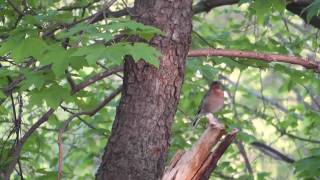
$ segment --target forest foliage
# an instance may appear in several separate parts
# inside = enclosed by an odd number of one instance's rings
[[[0,170],[5,168],[12,159],[10,152],[19,138],[23,137],[42,115],[51,108],[55,110],[46,122],[32,134],[24,144],[19,162],[20,167],[11,177],[18,180],[21,169],[25,179],[56,179],[58,174],[59,149],[57,141],[61,128],[67,127],[63,134],[63,176],[67,179],[92,179],[100,161],[101,155],[111,130],[119,95],[102,108],[97,107],[122,85],[122,66],[124,57],[130,55],[136,61],[143,59],[158,68],[160,52],[147,43],[156,35],[166,35],[161,30],[130,20],[132,1],[118,1],[111,7],[111,11],[102,11],[101,18],[96,22],[98,12],[104,7],[102,2],[95,0],[66,1],[58,0],[0,0],[0,165]],[[190,120],[196,113],[199,104],[211,81],[220,79],[226,93],[226,104],[223,110],[216,114],[229,130],[236,128],[240,129],[237,140],[227,151],[219,163],[213,177],[241,179],[315,179],[320,176],[320,111],[320,87],[319,74],[312,70],[307,70],[299,66],[276,62],[268,63],[252,59],[245,59],[221,57],[188,58],[181,98],[176,115],[172,132],[171,145],[168,160],[179,149],[189,148],[205,128],[204,120],[197,129],[190,127]],[[311,18],[319,14],[320,1],[316,0],[303,10],[308,13],[306,22],[286,10],[286,0],[240,0],[237,4],[216,8],[209,12],[193,15],[193,28],[191,49],[210,48],[233,49],[304,57],[312,62],[319,58],[319,30],[307,24]],[[245,153],[251,162],[246,164],[243,159]],[[290,159],[286,162],[275,151]],[[248,166],[254,169],[252,173],[247,172]],[[66,127],[66,121],[73,118]],[[140,40],[131,39],[132,35]],[[122,15],[123,9],[127,11]],[[244,149],[239,148],[242,144]]]

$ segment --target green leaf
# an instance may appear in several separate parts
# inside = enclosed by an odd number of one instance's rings
[[[320,9],[320,0],[316,0],[314,1],[301,12],[301,14],[306,12],[304,11],[307,11],[307,22],[310,22],[313,17],[319,15]]]
[[[86,60],[83,56],[71,56],[69,59],[70,66],[74,69],[76,70],[80,70],[82,68],[86,66],[88,66],[88,64]],[[72,52],[68,52],[71,54],[72,54]]]
[[[18,33],[16,34],[15,34],[9,37],[7,40],[0,44],[0,55],[3,56],[10,52],[10,51],[18,46],[21,42],[25,35],[25,33]]]
[[[145,25],[141,23],[133,21],[133,20],[121,18],[115,18],[111,19],[111,22],[106,25],[106,28],[112,31],[116,31],[123,30],[122,33],[130,35],[138,35],[143,38],[147,40],[150,40],[153,36],[157,34],[160,35],[164,35],[164,33],[159,29],[152,26]]]
[[[311,178],[315,178],[319,176],[320,176],[320,156],[311,156],[306,158],[305,158],[298,161],[294,163],[295,169],[295,173],[299,176],[297,177]]]
[[[33,86],[37,89],[40,90],[47,81],[55,79],[51,76],[55,76],[51,73],[51,74],[47,72],[46,73],[42,72],[26,72],[28,73],[24,73],[25,79],[26,80],[22,81],[21,86],[22,86],[21,89],[24,90],[28,89],[29,87]]]
[[[7,97],[1,90],[0,93],[0,99],[6,98]]]
[[[267,13],[271,10],[272,5],[272,1],[268,0],[267,1],[265,0],[255,0],[253,6],[254,9],[257,17],[257,21],[259,24],[263,24]]]
[[[69,56],[66,50],[60,46],[56,44],[55,45],[51,45],[48,52],[46,52],[42,58],[40,60],[41,64],[46,65],[52,64],[52,70],[55,74],[57,77],[61,77],[65,72],[65,71],[68,67],[69,63]]]
[[[144,43],[135,43],[131,48],[130,45],[129,45],[125,47],[130,47],[129,49],[130,53],[136,62],[142,59],[158,68],[159,68],[160,62],[158,58],[159,58],[160,54],[161,53],[154,48]]]
[[[79,48],[72,53],[71,56],[84,56],[90,66],[94,66],[98,60],[102,58],[102,54],[106,49],[107,48],[103,45],[99,44],[95,44],[93,45],[87,46]]]
[[[43,88],[40,90],[34,90],[29,93],[29,95],[31,99],[31,103],[35,105],[42,105],[42,102],[45,101],[48,106],[53,108],[57,108],[62,100],[70,98],[70,90],[61,86],[56,84],[52,84],[51,86],[44,88]]]
[[[37,37],[30,37],[17,44],[17,48],[13,49],[12,54],[13,59],[17,62],[22,62],[25,58],[33,56],[35,59],[38,59],[42,54],[48,48],[45,42],[41,39]]]
[[[36,178],[34,179],[36,180],[44,180],[42,179],[51,180],[56,180],[58,177],[58,172],[56,171],[48,171],[44,173],[42,173],[44,174]]]
[[[57,35],[57,38],[62,39],[67,38],[81,32],[92,32],[96,33],[98,32],[95,26],[87,23],[85,22],[81,23],[80,23],[73,27],[67,30],[62,32]]]
[[[125,55],[129,55],[130,53],[130,45],[127,44],[129,43],[118,43],[111,46],[106,47],[102,54],[102,58],[103,57],[108,61],[110,61],[115,64],[119,65],[123,63],[123,59]]]

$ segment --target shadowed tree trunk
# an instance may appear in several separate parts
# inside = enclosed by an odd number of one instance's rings
[[[145,179],[150,180],[155,179],[159,179],[162,175],[169,146],[170,134],[172,124],[177,107],[184,75],[186,57],[188,52],[191,35],[192,25],[191,19],[192,13],[191,8],[192,4],[192,0],[136,0],[134,16],[136,20],[148,25],[153,25],[161,29],[165,35],[164,37],[157,37],[153,39],[151,44],[162,52],[160,66],[160,70],[142,61],[135,63],[129,59],[125,59],[124,70],[124,88],[113,126],[111,135],[105,150],[100,166],[96,175],[96,179],[131,179],[136,180]]]

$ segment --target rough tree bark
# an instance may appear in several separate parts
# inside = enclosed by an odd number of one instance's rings
[[[160,178],[163,172],[167,153],[169,145],[170,133],[172,124],[177,107],[184,75],[186,57],[188,52],[191,37],[192,23],[191,19],[192,13],[192,0],[136,0],[134,5],[135,10],[133,14],[136,20],[145,24],[159,27],[165,34],[164,38],[159,36],[153,39],[151,44],[162,52],[159,70],[143,61],[136,63],[129,59],[125,59],[124,70],[124,88],[120,102],[117,111],[111,134],[103,156],[102,161],[96,175],[96,179],[132,179],[137,180],[144,179],[151,180]]]

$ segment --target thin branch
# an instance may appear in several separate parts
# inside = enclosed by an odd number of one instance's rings
[[[241,88],[251,95],[252,95],[257,98],[261,99],[264,98],[264,101],[267,102],[273,106],[277,108],[277,110],[279,110],[285,113],[289,113],[289,110],[280,103],[277,101],[267,97],[266,96],[262,97],[263,96],[259,93],[253,90],[247,88],[247,87],[242,86],[238,87]],[[225,80],[232,85],[235,85],[236,83],[228,78],[229,77],[223,76],[221,74],[221,78]],[[301,120],[305,119],[304,118],[304,117],[299,114],[295,113],[292,113],[295,117]]]
[[[10,163],[6,168],[4,174],[5,177],[9,177],[14,169],[17,163],[20,156],[21,151],[23,146],[27,140],[33,133],[36,129],[49,119],[49,118],[53,113],[55,110],[52,108],[50,108],[46,113],[42,115],[40,119],[34,124],[31,127],[17,143],[13,150],[13,151],[11,154],[11,159]]]
[[[73,80],[71,75],[69,71],[66,70],[66,78],[71,88],[71,91],[74,92],[76,91],[76,87],[77,88],[75,83],[74,80]]]
[[[14,99],[12,94],[10,94],[11,104],[12,105],[13,117],[15,128],[18,128],[16,122],[17,124],[17,117],[15,105]]]
[[[104,11],[100,11],[92,15],[74,22],[69,24],[60,24],[55,25],[47,31],[46,30],[43,34],[43,37],[49,37],[53,35],[57,30],[65,28],[67,29],[71,28],[80,23],[83,22],[87,21],[89,24],[93,24],[104,19],[103,12]],[[115,18],[124,16],[128,15],[128,10],[126,9],[121,9],[123,10],[115,11],[108,11],[106,15],[106,16],[111,17],[115,17]]]
[[[20,76],[14,80],[6,87],[5,87],[3,91],[6,96],[7,94],[7,96],[12,93],[13,90],[24,80],[25,80],[25,77],[21,75],[22,76]]]
[[[248,157],[247,153],[245,149],[242,141],[235,139],[235,143],[237,147],[239,150],[240,154],[243,158],[245,165],[245,166],[247,170],[250,175],[253,175],[253,170]],[[240,120],[237,109],[236,108],[236,94],[239,86],[240,80],[242,74],[240,71],[240,73],[234,86],[235,86],[235,89],[233,95],[231,95],[230,91],[226,90],[227,94],[231,100],[232,104],[233,114],[234,112],[234,117],[240,124]],[[221,75],[220,77],[222,77]]]
[[[307,142],[311,143],[320,144],[320,141],[318,140],[313,139],[309,138],[302,137],[294,135],[290,133],[289,133],[284,129],[279,128],[277,125],[271,122],[267,122],[270,123],[281,135],[285,135],[293,139],[297,139],[298,140]],[[260,117],[264,120],[266,120],[267,116],[268,118],[269,116],[261,112],[256,112],[258,111],[253,110],[247,106],[242,104],[237,104],[237,106],[239,106],[251,112]]]
[[[18,175],[19,173],[21,180],[24,180],[23,171],[22,172],[22,167],[21,162],[19,157],[18,161],[18,165],[19,171]]]
[[[253,170],[251,165],[246,151],[242,142],[243,141],[240,141],[236,139],[235,138],[235,143],[237,147],[239,150],[239,151],[243,158],[245,163],[245,166],[249,174],[253,176]]]
[[[13,91],[22,81],[26,79],[26,77],[22,75],[19,75],[18,77],[11,82],[8,86],[3,88],[3,91],[6,96],[9,96]],[[37,67],[31,70],[33,70],[33,72],[38,72],[46,70],[51,68],[51,65],[46,65],[38,67]]]
[[[295,162],[295,160],[287,156],[275,149],[267,145],[257,141],[253,142],[250,144],[255,147],[262,152],[267,155],[273,158],[274,159],[283,161],[287,163],[291,163],[290,164]]]
[[[106,67],[106,66],[99,62],[95,63],[105,70],[110,70],[110,68]],[[115,73],[115,76],[116,74],[119,78],[123,79],[123,76],[118,73]]]
[[[320,141],[319,140],[315,140],[310,138],[306,138],[294,135],[283,130],[281,131],[282,133],[283,134],[289,137],[295,139],[299,139],[297,140],[313,143],[320,144]]]
[[[212,175],[218,177],[222,179],[232,180],[237,179],[230,176],[226,176],[228,175],[223,174],[220,172],[214,171]]]
[[[82,9],[87,8],[96,3],[100,1],[101,0],[92,0],[94,1],[90,2],[87,4],[83,6],[78,5],[74,5],[62,7],[57,9],[57,11],[68,11],[78,9]]]
[[[14,4],[11,0],[7,0],[8,4],[13,8],[15,12],[18,12],[16,13],[20,16],[24,16],[24,13],[17,7],[18,6]]]
[[[69,81],[67,76],[68,83],[69,82],[72,89],[72,86],[74,86],[74,88],[72,91],[73,94],[96,82],[116,73],[124,71],[122,66],[119,66],[112,69],[109,69],[105,71],[93,76],[89,78],[77,85],[75,85],[75,83],[70,78]],[[17,86],[24,80],[25,80],[25,77],[21,75],[10,83],[7,87],[3,88],[3,91],[6,96],[10,95]],[[50,68],[50,66],[46,66],[35,70],[35,72],[40,70],[43,69]],[[73,83],[74,83],[74,85],[72,85]]]
[[[226,49],[199,49],[197,50],[190,50],[188,54],[189,57],[198,57],[219,56],[227,57],[244,58],[250,58],[268,62],[280,62],[298,65],[300,65],[308,69],[312,69],[316,71],[318,73],[320,73],[320,65],[317,63],[313,61],[308,61],[305,59],[299,57],[282,55],[277,54],[263,53],[256,52],[250,51],[232,50]]]
[[[306,91],[309,95],[312,100],[313,104],[315,104],[318,110],[319,108],[320,110],[320,105],[318,101],[319,101],[317,98],[317,96],[312,90],[307,87],[303,85],[301,85]]]
[[[251,58],[260,60],[268,62],[282,62],[292,64],[300,65],[308,69],[312,69],[319,73],[320,71],[320,65],[313,61],[308,61],[302,58],[298,57],[282,55],[275,54],[261,53],[249,51],[230,50],[224,49],[200,49],[196,50],[190,50],[188,56],[190,57],[213,56],[235,57],[242,58]],[[115,73],[120,72],[124,69],[121,67],[116,67],[116,68],[108,70],[104,72],[92,77],[78,85],[73,93],[75,93],[97,81],[98,81]],[[7,95],[12,92],[17,85],[26,78],[20,75],[17,79],[12,82],[9,86],[4,89],[4,93]],[[45,66],[42,68],[47,68],[50,66]]]
[[[122,10],[111,12],[113,11],[107,11],[104,16],[104,11],[106,10],[102,10],[90,16],[89,21],[88,19],[88,23],[93,24],[102,20],[109,16],[112,17],[120,17],[129,15],[129,13],[128,12],[132,9],[130,8],[131,9],[123,8],[125,9],[120,9]]]
[[[93,130],[98,130],[95,126],[85,121],[81,116],[77,116],[78,119],[88,127]],[[70,110],[70,108],[60,105],[61,108],[65,111],[71,114],[76,114],[76,113]],[[107,134],[105,133],[100,133],[100,132],[98,133],[107,137]]]
[[[107,104],[113,99],[121,92],[122,92],[122,86],[121,86],[113,92],[108,96],[95,108],[89,111],[85,111],[76,113],[71,115],[64,123],[63,127],[60,129],[57,142],[58,143],[59,151],[58,177],[58,180],[60,180],[62,176],[62,165],[63,167],[62,160],[62,155],[63,151],[62,144],[62,136],[65,131],[72,120],[76,117],[80,117],[81,115],[85,115],[92,116],[96,114],[99,111]]]
[[[237,3],[238,3],[239,0],[208,0],[201,0],[200,2],[193,6],[193,13],[196,14],[203,12],[208,12],[212,9],[216,7],[222,6],[225,5],[231,5]]]
[[[305,11],[305,8],[309,6],[314,1],[312,0],[295,0],[288,3],[287,2],[286,8],[287,10],[303,19],[306,23],[310,24],[316,28],[320,29],[320,17],[318,16],[313,16],[309,22],[307,19],[307,11]],[[239,0],[202,0],[197,3],[197,4],[193,6],[193,13],[196,14],[204,12],[208,12],[214,8],[226,5],[231,5],[236,4],[240,2]]]
[[[86,80],[75,86],[75,90],[71,92],[74,93],[79,92],[79,91],[92,84],[107,77],[116,73],[121,72],[123,71],[123,67],[121,66],[117,67],[116,67],[112,69],[107,70],[94,76],[93,76]]]

